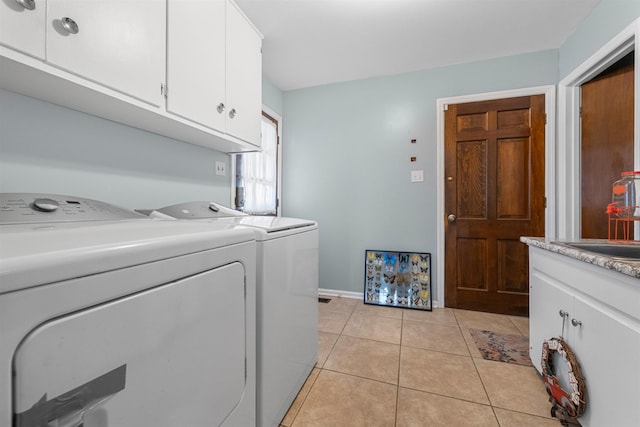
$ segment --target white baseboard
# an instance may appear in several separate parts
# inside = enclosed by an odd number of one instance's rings
[[[357,299],[364,300],[364,294],[360,292],[356,292],[340,290],[329,289],[319,288],[318,293],[319,295],[328,296],[340,297]]]
[[[364,300],[364,294],[360,292],[356,292],[340,290],[329,289],[319,288],[318,290],[318,294],[324,296],[330,296],[347,298],[351,298],[355,299]],[[432,301],[432,306],[435,308],[442,308],[438,301]]]

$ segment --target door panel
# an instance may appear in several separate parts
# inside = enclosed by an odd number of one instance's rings
[[[502,239],[498,241],[498,291],[507,292],[524,293],[528,292],[528,248],[518,240],[514,239],[509,240]],[[526,262],[520,262],[524,258]]]
[[[458,191],[457,210],[458,216],[468,218],[486,218],[486,201],[484,197],[486,193],[486,141],[462,141],[457,147],[457,169],[460,173]]]
[[[519,241],[521,235],[544,236],[544,95],[532,96],[454,105],[450,105],[445,115],[445,170],[446,182],[445,207],[448,221],[445,226],[445,278],[446,286],[445,305],[451,307],[520,315],[528,315],[528,248]]]
[[[519,218],[526,219],[529,213],[528,192],[529,185],[528,168],[529,159],[528,152],[529,145],[528,138],[498,139],[497,156],[497,161],[498,167],[497,172],[497,210],[496,214],[497,218]]]

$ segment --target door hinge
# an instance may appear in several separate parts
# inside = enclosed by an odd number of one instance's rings
[[[448,104],[443,104],[443,110],[441,111],[448,111]]]
[[[160,91],[161,95],[162,96],[166,99],[167,99],[168,93],[168,88],[166,84],[161,83]]]
[[[547,122],[547,113],[545,113],[544,116],[544,123],[546,126]]]
[[[548,198],[544,197],[544,208],[547,208],[547,199]]]

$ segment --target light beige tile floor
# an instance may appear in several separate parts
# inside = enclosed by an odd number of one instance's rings
[[[542,382],[534,367],[484,360],[467,330],[471,328],[528,336],[528,318],[450,309],[435,309],[431,312],[366,305],[356,299],[329,297],[330,303],[319,303],[319,334],[318,363],[281,423],[282,427],[331,427],[340,426],[383,427],[440,426],[543,427],[560,425],[559,421],[550,417],[550,404]]]

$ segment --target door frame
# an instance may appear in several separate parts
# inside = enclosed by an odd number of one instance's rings
[[[640,45],[640,19],[636,19],[633,23],[629,25],[562,80],[558,85],[558,110],[561,114],[558,119],[558,141],[557,164],[564,166],[558,168],[557,186],[557,238],[564,240],[580,239],[581,234],[581,172],[580,168],[581,132],[580,112],[581,98],[581,85],[600,73],[632,51],[636,50],[634,68],[634,169],[640,171],[640,53],[636,47]],[[635,231],[635,239],[640,239],[640,226]]]
[[[444,98],[436,99],[437,125],[437,145],[436,149],[437,161],[437,193],[436,197],[437,227],[436,287],[438,299],[434,303],[434,307],[444,307],[445,285],[445,208],[444,204],[445,194],[444,152],[445,146],[444,122],[447,105],[525,96],[540,95],[545,95],[545,112],[546,116],[545,133],[545,196],[547,202],[545,212],[545,237],[554,236],[556,231],[555,208],[556,204],[553,191],[555,187],[555,166],[554,155],[556,147],[555,138],[556,96],[556,85],[534,87]]]

